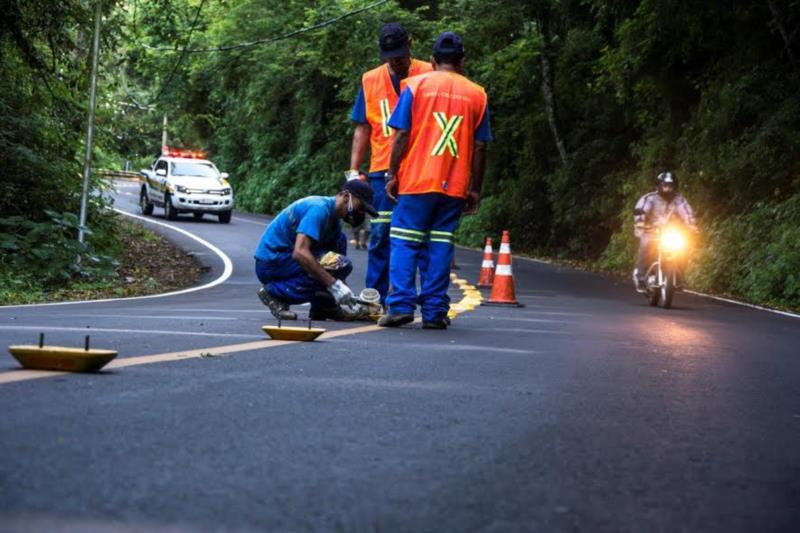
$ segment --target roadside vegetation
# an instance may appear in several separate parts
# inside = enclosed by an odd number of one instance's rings
[[[634,2],[529,0],[430,2],[394,0],[321,28],[270,43],[224,51],[180,53],[183,48],[208,49],[267,39],[333,19],[371,2],[327,0],[311,4],[297,0],[135,0],[109,2],[103,33],[96,166],[120,168],[127,159],[139,167],[157,152],[163,115],[168,115],[173,143],[206,150],[221,169],[230,172],[239,207],[258,212],[274,212],[300,195],[332,193],[348,163],[352,128],[348,118],[361,73],[377,64],[376,35],[381,23],[396,20],[407,26],[414,39],[414,56],[427,59],[434,36],[445,28],[460,32],[466,39],[469,75],[488,89],[495,139],[490,151],[481,213],[463,221],[460,242],[480,247],[483,237],[511,229],[514,250],[625,274],[631,270],[636,242],[632,237],[631,210],[636,198],[653,188],[653,178],[661,169],[673,169],[680,175],[683,191],[700,213],[702,233],[690,279],[693,288],[786,308],[800,308],[800,35],[800,4],[795,0],[766,0],[744,3],[667,0]],[[76,211],[85,110],[91,13],[84,1],[13,2],[2,23],[0,91],[0,148],[9,182],[0,193],[0,216],[57,225],[44,205],[61,219]],[[89,224],[93,232],[87,255],[118,258],[118,236],[95,201]]]
[[[155,294],[187,287],[196,284],[204,268],[193,258],[161,236],[134,222],[118,218],[115,222],[113,248],[107,250],[108,256],[99,257],[83,254],[82,262],[91,261],[91,265],[74,266],[74,256],[56,258],[62,266],[60,273],[40,263],[37,258],[21,259],[18,264],[3,269],[0,275],[0,305],[5,305],[136,296]],[[34,270],[19,270],[26,265]]]

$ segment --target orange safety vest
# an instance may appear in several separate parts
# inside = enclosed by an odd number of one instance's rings
[[[371,147],[371,156],[369,172],[375,172],[385,170],[389,168],[392,144],[394,137],[394,131],[386,125],[399,99],[399,95],[395,92],[387,64],[383,64],[367,72],[362,77],[362,84],[366,106],[366,116],[371,129],[370,143]],[[409,77],[431,71],[432,67],[430,63],[412,59],[409,71]]]
[[[469,186],[475,133],[483,118],[486,109],[487,97],[485,89],[461,75],[453,72],[437,71],[408,79],[406,86],[412,92],[411,125],[408,149],[398,171],[398,194],[419,194],[435,192],[458,198],[466,198]]]

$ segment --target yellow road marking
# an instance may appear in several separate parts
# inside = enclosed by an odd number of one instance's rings
[[[114,360],[103,368],[109,370],[141,365],[176,361],[197,358],[207,356],[224,356],[236,353],[250,351],[273,348],[299,343],[302,341],[278,341],[266,340],[197,349],[122,358]],[[480,302],[482,298],[479,292],[464,280],[451,275],[451,280],[457,285],[464,295],[460,301],[452,305],[449,314],[452,318],[461,313],[473,310]],[[65,375],[70,372],[27,370],[23,369],[4,372],[0,372],[0,385],[4,384]],[[329,331],[320,336],[321,340],[329,339],[343,336],[374,332],[385,329],[372,324],[361,326]]]

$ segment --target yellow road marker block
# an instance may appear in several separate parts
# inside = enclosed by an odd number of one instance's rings
[[[84,349],[54,346],[18,345],[8,347],[11,354],[25,369],[79,372],[94,372],[99,370],[117,356],[118,352],[113,350],[93,349],[86,350]]]
[[[271,339],[287,341],[313,341],[322,334],[326,332],[326,329],[320,328],[283,327],[279,326],[265,326],[261,328]]]

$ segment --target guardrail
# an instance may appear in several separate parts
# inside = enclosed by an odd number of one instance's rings
[[[119,170],[101,169],[97,169],[93,172],[97,175],[110,179],[117,179],[138,180],[141,176],[140,172]]]

